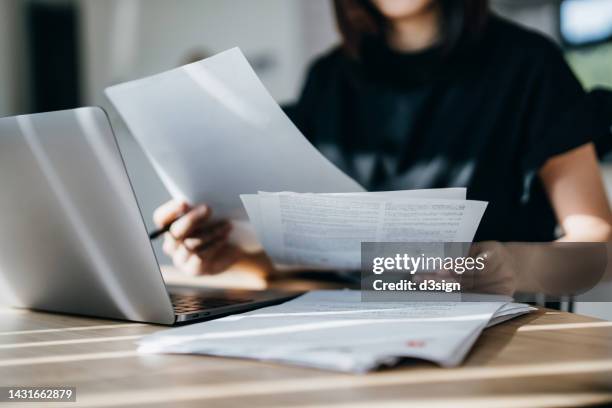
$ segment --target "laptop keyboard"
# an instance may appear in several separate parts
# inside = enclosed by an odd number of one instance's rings
[[[219,297],[196,295],[174,294],[170,294],[170,298],[175,312],[179,314],[189,313],[209,309],[238,304],[251,302],[253,299],[242,297],[230,296],[232,297]]]

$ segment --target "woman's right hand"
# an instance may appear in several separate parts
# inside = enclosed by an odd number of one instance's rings
[[[192,206],[182,201],[171,200],[158,208],[154,213],[154,221],[158,228],[163,228],[170,225],[170,231],[164,235],[163,251],[172,258],[174,265],[183,272],[193,275],[214,274],[224,271],[246,255],[242,250],[228,241],[231,225],[228,220],[211,221],[212,210],[205,204]]]

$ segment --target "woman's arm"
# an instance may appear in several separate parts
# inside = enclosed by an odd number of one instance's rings
[[[607,253],[607,244],[583,245],[539,243],[511,243],[486,242],[475,244],[472,250],[477,253],[488,254],[486,273],[474,277],[472,290],[478,292],[512,294],[517,291],[558,296],[576,294],[592,288],[603,279],[612,279],[606,275]],[[570,242],[605,242],[612,241],[612,217],[608,200],[605,191],[593,144],[589,143],[552,158],[545,163],[539,173],[564,234],[559,241]]]
[[[560,241],[573,242],[603,242],[612,240],[612,216],[593,144],[589,143],[565,153],[549,159],[540,170],[539,175],[543,183],[556,216],[564,234]]]

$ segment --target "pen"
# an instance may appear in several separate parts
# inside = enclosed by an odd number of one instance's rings
[[[150,240],[154,240],[158,238],[164,234],[170,231],[170,229],[171,225],[185,215],[185,213],[183,213],[171,223],[168,224],[162,228],[155,230],[154,230],[148,234]]]
[[[155,230],[149,233],[149,238],[150,240],[154,240],[158,238],[167,232],[169,232],[171,224],[169,224],[164,227],[160,229]]]

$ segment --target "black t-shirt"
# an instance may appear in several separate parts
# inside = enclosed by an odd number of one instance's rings
[[[583,106],[584,91],[566,63],[559,49],[543,36],[519,27],[492,15],[479,41],[462,41],[451,53],[435,47],[417,54],[397,53],[375,40],[366,40],[360,60],[348,57],[338,48],[314,62],[299,102],[287,113],[310,141],[338,166],[371,191],[453,187],[468,187],[468,199],[489,201],[489,205],[477,233],[476,240],[523,241],[549,241],[555,238],[556,219],[536,173],[548,159],[589,142],[585,127],[590,120]]]

